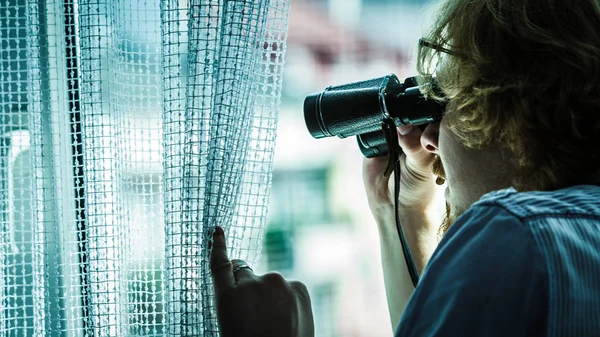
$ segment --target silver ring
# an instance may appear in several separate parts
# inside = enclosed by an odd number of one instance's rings
[[[251,270],[252,271],[253,271],[251,267],[249,265],[245,264],[241,265],[235,268],[233,271],[234,274],[241,270],[242,269],[246,268]]]

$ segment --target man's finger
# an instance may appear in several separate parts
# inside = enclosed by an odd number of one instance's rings
[[[420,139],[423,132],[417,127],[413,127],[411,124],[397,127],[398,133],[398,140],[399,144],[403,150],[408,155],[412,155],[416,153],[419,153],[423,150]]]
[[[233,272],[236,282],[241,282],[239,281],[254,279],[255,275],[253,271],[245,261],[237,259],[233,259],[235,260],[231,260],[232,264]]]
[[[420,166],[426,166],[430,165],[433,159],[433,155],[423,147],[421,139],[424,132],[420,127],[413,127],[408,130],[402,129],[398,126],[398,139],[400,147],[402,148],[407,160],[410,162]],[[435,127],[435,125],[429,125],[426,127]],[[405,132],[404,136],[401,132]],[[404,129],[406,126],[402,126]]]
[[[224,232],[222,228],[217,226],[213,235],[213,240],[212,251],[210,261],[210,265],[213,282],[216,294],[222,293],[235,285],[235,281],[232,270],[232,265],[227,255],[226,245]]]

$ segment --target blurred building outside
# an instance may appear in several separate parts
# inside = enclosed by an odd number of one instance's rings
[[[325,1],[293,0],[291,6],[282,102],[275,155],[275,169],[262,260],[256,272],[278,271],[288,278],[297,279],[306,284],[311,295],[317,337],[354,336],[391,336],[397,322],[390,322],[382,274],[377,229],[368,207],[362,180],[362,156],[354,138],[341,140],[337,138],[313,139],[306,129],[303,113],[303,100],[307,94],[321,91],[328,86],[379,77],[393,72],[400,78],[417,75],[412,60],[418,40],[426,29],[432,8],[421,1],[398,1],[334,0]]]

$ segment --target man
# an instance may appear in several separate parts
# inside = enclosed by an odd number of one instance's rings
[[[371,209],[377,221],[380,235],[387,296],[392,320],[398,323],[397,336],[600,336],[600,0],[446,0],[432,28],[419,47],[418,66],[424,94],[447,101],[447,111],[440,124],[428,126],[423,132],[410,126],[399,127],[399,142],[405,153],[401,158],[401,195],[398,201],[402,226],[417,266],[423,272],[416,288],[411,286],[394,225],[394,202],[388,180],[381,175],[387,161],[383,158],[365,160],[364,181]],[[313,329],[309,295],[302,283],[285,281],[278,273],[257,276],[240,260],[231,261],[226,257],[223,230],[217,229],[211,263],[214,277],[216,302],[222,336],[313,336]],[[438,221],[430,213],[440,177],[447,181],[447,213],[440,230],[446,234],[437,246]],[[426,89],[434,74],[445,97],[435,97]]]

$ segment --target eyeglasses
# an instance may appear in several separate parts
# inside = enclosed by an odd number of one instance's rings
[[[461,54],[450,49],[443,47],[438,44],[434,44],[425,40],[422,37],[418,42],[419,47],[426,47],[454,56],[458,56],[463,57],[465,56]]]

